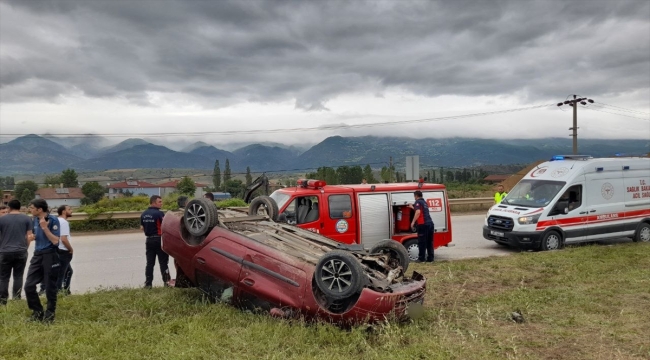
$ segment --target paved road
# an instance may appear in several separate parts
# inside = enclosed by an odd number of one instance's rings
[[[74,272],[72,280],[72,293],[80,293],[92,291],[98,288],[123,287],[138,287],[144,284],[144,269],[146,264],[144,238],[142,234],[138,232],[131,233],[113,233],[106,235],[95,235],[73,236],[74,257],[72,261]],[[448,260],[505,255],[519,252],[518,250],[506,248],[482,238],[482,226],[484,219],[484,215],[461,215],[453,217],[453,247],[436,249],[436,260]],[[154,275],[154,286],[162,286],[161,278],[158,265],[156,265]],[[174,279],[176,273],[170,259],[170,270]],[[607,242],[612,243],[630,240],[619,240]]]

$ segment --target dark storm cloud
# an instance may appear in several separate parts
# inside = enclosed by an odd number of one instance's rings
[[[256,1],[46,1],[1,1],[0,83],[3,101],[52,100],[78,91],[90,97],[123,97],[137,103],[147,103],[147,92],[182,94],[209,106],[222,106],[243,101],[263,102],[295,99],[297,107],[309,110],[326,110],[328,100],[342,94],[365,91],[378,94],[387,89],[399,89],[426,96],[449,95],[513,95],[539,100],[554,100],[572,91],[591,96],[640,90],[650,87],[650,1],[508,1],[380,2],[316,1],[312,2]]]

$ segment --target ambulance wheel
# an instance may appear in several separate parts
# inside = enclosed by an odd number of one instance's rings
[[[249,215],[265,215],[269,217],[272,221],[277,221],[278,217],[279,210],[277,204],[274,199],[268,196],[259,196],[253,199],[249,207]]]
[[[410,261],[417,261],[419,257],[419,247],[417,238],[406,241],[406,242],[403,243],[403,247],[404,246],[406,250]]]
[[[556,231],[549,231],[543,236],[542,241],[540,246],[540,250],[545,251],[555,250],[559,250],[562,246],[562,238],[560,234]]]
[[[376,244],[370,249],[369,254],[389,254],[388,264],[391,269],[394,269],[401,265],[404,273],[406,273],[410,262],[409,255],[405,247],[400,243],[396,241],[392,240],[383,240]]]
[[[641,222],[637,228],[633,241],[636,242],[650,242],[650,225],[649,223]]]
[[[206,235],[216,226],[218,225],[218,214],[216,205],[208,199],[204,198],[198,198],[196,199],[192,199],[186,206],[184,211],[183,222],[187,230],[191,235],[199,237]]]
[[[360,263],[354,256],[347,252],[338,250],[334,250],[323,255],[318,262],[315,268],[314,277],[317,287],[328,298],[332,300],[342,300],[358,294],[363,288],[363,270]]]

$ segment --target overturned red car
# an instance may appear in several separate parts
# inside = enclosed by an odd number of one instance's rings
[[[198,287],[210,297],[242,308],[269,313],[277,317],[319,319],[344,325],[384,320],[388,318],[405,319],[422,306],[426,288],[426,278],[414,271],[411,277],[404,276],[409,264],[409,258],[405,248],[393,239],[380,242],[368,251],[360,245],[350,245],[339,243],[312,232],[292,226],[273,222],[266,215],[250,215],[230,210],[220,210],[208,199],[192,199],[183,211],[167,212],[162,224],[162,249],[174,258],[177,274],[175,287]]]

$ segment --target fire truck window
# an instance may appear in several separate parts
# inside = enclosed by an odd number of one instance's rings
[[[349,195],[330,195],[328,198],[329,204],[330,218],[333,219],[350,218],[352,215],[352,210],[351,199]]]

